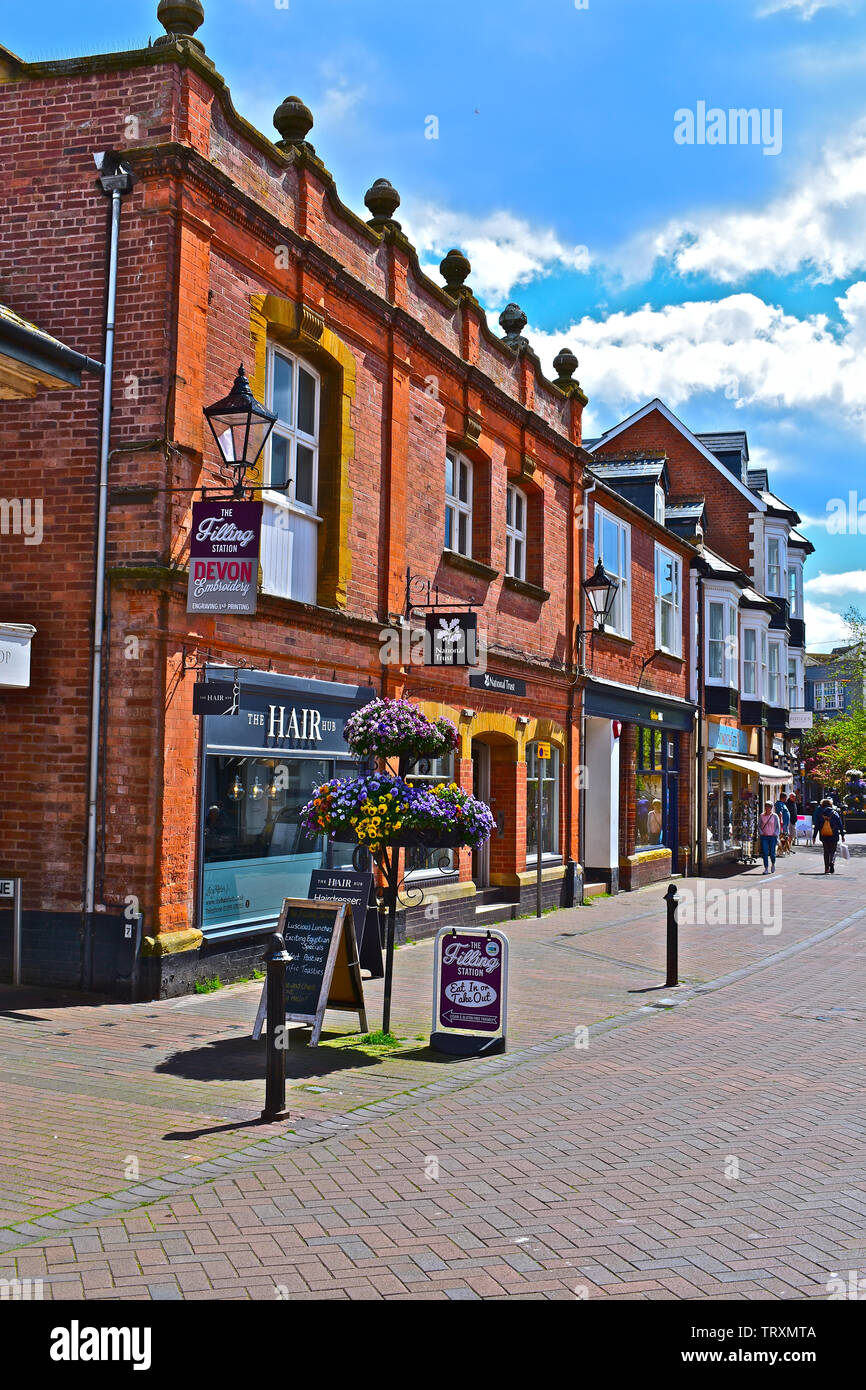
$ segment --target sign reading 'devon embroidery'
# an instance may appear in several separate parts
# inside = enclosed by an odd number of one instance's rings
[[[256,610],[259,552],[262,517],[262,502],[225,501],[193,503],[192,515],[187,611],[191,613],[224,614],[253,614]]]

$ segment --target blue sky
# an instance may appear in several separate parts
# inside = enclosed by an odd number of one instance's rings
[[[558,346],[571,344],[580,359],[579,379],[590,398],[586,433],[597,434],[657,394],[693,429],[747,429],[753,463],[770,467],[772,488],[799,510],[816,551],[807,570],[809,646],[820,647],[845,636],[840,614],[852,603],[866,609],[866,0],[578,0],[401,0],[205,0],[206,20],[199,33],[242,114],[272,136],[272,111],[287,93],[301,94],[317,118],[310,138],[336,178],[344,201],[363,213],[363,192],[377,176],[389,177],[404,198],[399,215],[429,267],[453,244],[462,247],[473,262],[472,286],[494,318],[510,298],[529,315],[529,334],[548,372]],[[42,0],[37,13],[19,6],[5,19],[0,42],[30,60],[137,47],[159,33],[155,0],[91,0],[82,10],[63,0]],[[762,144],[676,143],[675,129],[701,102],[707,111],[752,108],[767,112],[766,144],[782,147],[767,155]],[[853,491],[864,512],[848,514],[847,535],[827,531],[828,505]]]

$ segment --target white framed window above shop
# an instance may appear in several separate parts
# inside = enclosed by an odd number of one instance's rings
[[[778,537],[769,537],[767,541],[767,593],[772,596],[785,597],[786,593],[786,571],[785,554],[786,548],[782,539]]]
[[[759,664],[758,657],[759,647],[757,629],[748,627],[743,629],[742,638],[742,687],[743,695],[754,700],[759,699]]]
[[[768,642],[767,633],[762,630],[760,639],[761,653],[761,673],[760,696],[762,700],[767,700],[768,684]]]
[[[790,562],[790,567],[788,573],[788,593],[789,613],[791,617],[799,619],[803,617],[803,577],[802,566],[798,563]]]
[[[599,507],[595,507],[594,534],[595,560],[601,562],[605,569],[619,580],[610,616],[605,625],[605,631],[626,638],[631,638],[631,567],[630,526]]]
[[[263,590],[268,593],[313,604],[317,600],[319,451],[321,384],[319,374],[311,365],[280,347],[268,346],[266,404],[278,415],[265,454],[261,553]]]
[[[559,813],[560,757],[558,747],[550,744],[550,759],[538,759],[538,745],[534,742],[527,747],[526,763],[527,787],[526,826],[526,851],[528,864],[537,858],[538,834],[538,779],[541,778],[541,840],[542,858],[559,858]]]
[[[267,404],[278,416],[269,440],[265,470],[265,486],[268,490],[281,493],[299,509],[315,515],[317,509],[320,379],[312,365],[271,344],[268,351],[268,371]]]
[[[526,569],[527,509],[527,499],[523,491],[514,484],[508,484],[506,491],[506,575],[525,581]]]
[[[661,525],[665,525],[666,498],[664,489],[661,485],[657,483],[654,488],[654,519]]]
[[[445,548],[469,558],[472,554],[473,464],[461,454],[449,449],[446,453],[445,480]]]
[[[783,703],[782,662],[782,646],[780,642],[770,640],[768,647],[768,704],[777,707],[781,707]]]
[[[658,649],[678,657],[682,655],[682,636],[681,559],[657,543],[655,549],[655,642]]]
[[[706,611],[707,646],[706,655],[706,679],[708,683],[736,688],[739,682],[738,651],[738,608],[736,603],[730,599],[708,597]]]

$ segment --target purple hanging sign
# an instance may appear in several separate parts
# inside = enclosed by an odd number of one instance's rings
[[[256,612],[262,503],[230,500],[193,503],[187,609],[187,613],[232,614],[252,614]]]

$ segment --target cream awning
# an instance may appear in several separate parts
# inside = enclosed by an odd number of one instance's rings
[[[793,775],[781,769],[754,760],[726,755],[721,756],[717,754],[714,758],[715,763],[739,772],[744,772],[758,778],[761,783],[770,783],[781,785],[793,782]]]

